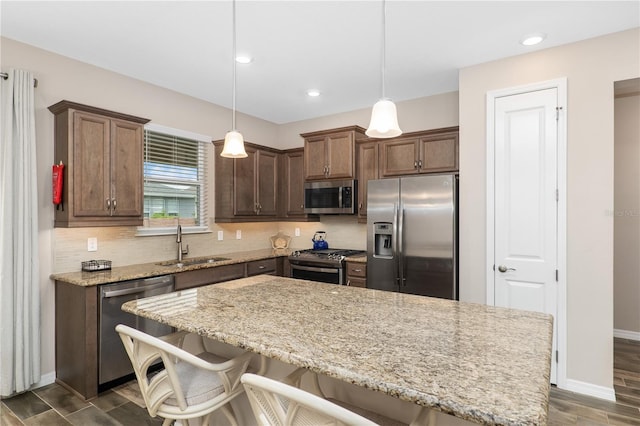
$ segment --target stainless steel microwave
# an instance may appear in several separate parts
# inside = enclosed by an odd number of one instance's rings
[[[306,182],[304,186],[304,207],[305,213],[316,214],[353,214],[357,213],[357,180],[337,180],[330,181]]]

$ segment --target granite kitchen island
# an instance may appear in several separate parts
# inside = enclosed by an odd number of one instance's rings
[[[241,348],[299,367],[473,422],[494,425],[543,425],[547,423],[552,335],[552,317],[544,314],[403,294],[261,275],[128,302],[122,306],[125,311]]]

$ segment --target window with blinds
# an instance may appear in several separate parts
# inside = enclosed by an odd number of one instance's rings
[[[159,230],[166,228],[174,229],[178,225],[184,227],[195,227],[207,229],[208,223],[206,176],[208,168],[208,151],[211,143],[203,137],[192,138],[184,136],[185,132],[163,128],[161,132],[147,127],[145,131],[144,154],[144,221],[143,228]]]

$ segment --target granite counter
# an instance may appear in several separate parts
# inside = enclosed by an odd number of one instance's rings
[[[300,367],[477,423],[495,425],[543,425],[547,422],[553,317],[544,314],[403,294],[262,275],[124,303],[123,310]]]
[[[165,262],[137,264],[119,267],[104,271],[86,272],[83,271],[53,274],[49,277],[53,280],[61,281],[76,285],[85,287],[143,278],[171,274],[232,264],[243,263],[256,260],[261,260],[269,258],[288,256],[292,251],[288,249],[264,249],[233,253],[226,253],[218,255],[213,255],[209,257],[221,257],[226,259],[208,263],[202,263],[186,265],[181,267],[175,266],[167,266]],[[185,263],[192,261],[200,258],[185,258]]]

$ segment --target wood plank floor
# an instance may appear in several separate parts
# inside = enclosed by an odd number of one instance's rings
[[[0,425],[15,426],[48,425],[71,425],[134,426],[145,425],[154,426],[160,424],[160,419],[151,419],[142,405],[139,396],[127,390],[126,384],[115,390],[107,391],[89,403],[80,400],[58,385],[54,384],[0,402]],[[574,393],[552,387],[550,396],[549,419],[549,426],[579,425],[584,426],[623,425],[640,425],[640,342],[621,339],[615,339],[614,348],[614,385],[617,401],[613,402]]]
[[[558,389],[553,387],[550,394],[549,425],[578,425],[591,426],[614,425],[640,425],[640,342],[630,340],[614,338],[614,387],[616,395],[616,402],[612,402]]]

